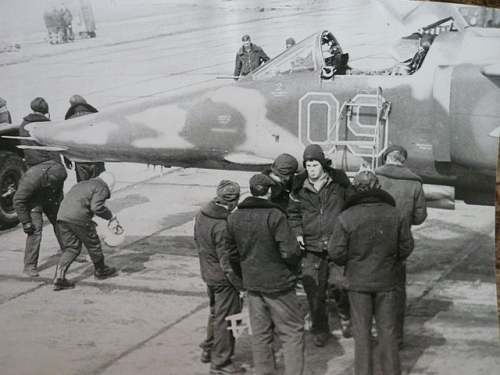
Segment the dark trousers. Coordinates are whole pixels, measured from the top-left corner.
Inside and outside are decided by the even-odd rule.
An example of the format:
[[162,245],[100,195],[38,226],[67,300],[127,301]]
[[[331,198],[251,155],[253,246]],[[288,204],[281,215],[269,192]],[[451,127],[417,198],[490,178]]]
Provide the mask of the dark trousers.
[[39,257],[40,247],[42,239],[43,219],[43,214],[45,214],[51,223],[53,227],[55,235],[61,249],[63,248],[60,235],[56,223],[57,214],[59,205],[55,204],[45,204],[47,205],[34,207],[30,212],[30,217],[35,229],[34,233],[27,236],[25,248],[24,265],[25,269],[35,269],[37,266]]
[[96,230],[96,225],[93,221],[85,225],[66,222],[64,221],[58,221],[57,224],[63,246],[63,253],[59,261],[59,268],[68,269],[72,262],[77,258],[81,251],[83,243],[87,249],[90,257],[96,268],[102,268],[104,265],[104,256],[102,250],[101,243]]
[[381,373],[385,375],[401,375],[401,370],[396,329],[398,298],[397,290],[392,290],[387,292],[360,292],[348,291],[348,295],[351,309],[350,311],[352,326],[352,331],[355,343],[355,375],[373,375],[373,367],[372,340],[370,331],[372,324],[372,315],[375,319],[378,333],[378,350],[380,361]]
[[104,162],[89,163],[75,162],[75,170],[76,174],[77,182],[85,181],[99,176],[103,172],[105,171],[105,166]]
[[252,347],[255,375],[271,375],[276,373],[273,349],[273,338],[279,335],[283,350],[285,370],[285,375],[300,375],[304,373],[304,336],[303,319],[296,294],[295,289],[283,292],[271,293],[248,292],[250,326],[252,330]]
[[305,251],[303,255],[302,264],[302,283],[307,296],[312,323],[311,331],[314,333],[329,333],[328,316],[326,301],[328,283],[328,263],[326,259],[326,252],[321,253],[315,252]]
[[397,327],[396,325],[398,340],[399,343],[404,343],[404,325],[406,310],[406,266],[404,262],[399,265],[401,266],[400,271],[402,274],[402,280],[395,289],[398,294],[397,321]]
[[233,286],[229,283],[225,285],[213,286],[207,285],[207,291],[210,301],[210,312],[207,327],[207,337],[200,346],[204,350],[211,353],[211,363],[216,366],[223,367],[231,363],[231,356],[233,356],[235,340],[232,332],[228,329],[229,325],[225,318],[230,315],[236,314],[241,312],[241,306],[239,294]]

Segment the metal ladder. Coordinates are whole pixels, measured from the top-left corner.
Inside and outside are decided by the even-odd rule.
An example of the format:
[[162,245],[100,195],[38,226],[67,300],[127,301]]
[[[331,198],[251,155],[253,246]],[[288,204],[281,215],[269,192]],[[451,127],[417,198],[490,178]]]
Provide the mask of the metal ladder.
[[[379,87],[376,94],[358,94],[353,98],[344,102],[339,111],[335,123],[329,132],[330,153],[335,164],[337,159],[336,154],[341,148],[345,148],[355,156],[369,160],[369,166],[373,169],[378,167],[380,157],[388,146],[389,118],[389,114],[391,107],[391,103],[383,98],[382,93],[382,89]],[[363,124],[362,120],[369,122]],[[341,123],[344,118],[345,122]]]

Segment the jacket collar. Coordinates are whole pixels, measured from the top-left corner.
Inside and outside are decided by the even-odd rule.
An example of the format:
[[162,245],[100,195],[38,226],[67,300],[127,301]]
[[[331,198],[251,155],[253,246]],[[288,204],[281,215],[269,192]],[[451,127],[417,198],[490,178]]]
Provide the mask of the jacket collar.
[[238,209],[244,209],[265,208],[273,208],[278,209],[284,213],[286,214],[285,210],[280,206],[261,198],[250,196],[245,199],[238,205]]
[[[258,51],[258,50],[257,46],[252,43],[250,45],[250,49],[249,53],[252,53]],[[247,52],[244,47],[245,46],[241,46],[238,52],[239,55],[243,55]]]
[[202,214],[208,217],[215,219],[223,220],[227,220],[228,217],[230,213],[227,209],[216,204],[212,201],[209,201],[201,210]]
[[386,177],[395,179],[408,180],[413,180],[417,181],[422,182],[422,180],[419,176],[415,174],[408,168],[403,166],[392,164],[386,164],[374,170],[376,175],[380,175]]
[[351,207],[362,204],[371,203],[386,203],[394,207],[396,206],[394,198],[387,192],[381,189],[373,189],[368,191],[357,193],[355,193],[347,198],[342,210],[344,211]]
[[50,119],[45,116],[41,114],[31,113],[22,119],[28,122],[37,122],[50,121]]
[[[329,183],[331,182],[339,184],[345,188],[349,187],[350,181],[343,171],[339,170],[329,167],[325,167],[325,171],[330,179]],[[296,193],[299,190],[305,185],[306,181],[308,182],[308,175],[307,170],[305,170],[299,174],[294,178],[292,192]]]

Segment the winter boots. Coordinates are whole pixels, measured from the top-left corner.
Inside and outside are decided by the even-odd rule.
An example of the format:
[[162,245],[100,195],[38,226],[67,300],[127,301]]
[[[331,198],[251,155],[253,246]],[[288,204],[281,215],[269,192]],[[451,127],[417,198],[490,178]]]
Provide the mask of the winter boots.
[[101,280],[116,276],[117,272],[116,268],[112,267],[109,267],[104,264],[104,260],[99,261],[101,262],[94,263],[95,270],[94,275],[95,279]]
[[65,277],[66,271],[67,273],[68,266],[64,267],[62,267],[58,264],[56,268],[55,276],[53,284],[53,291],[57,291],[65,289],[71,289],[75,287],[75,283],[66,279]]

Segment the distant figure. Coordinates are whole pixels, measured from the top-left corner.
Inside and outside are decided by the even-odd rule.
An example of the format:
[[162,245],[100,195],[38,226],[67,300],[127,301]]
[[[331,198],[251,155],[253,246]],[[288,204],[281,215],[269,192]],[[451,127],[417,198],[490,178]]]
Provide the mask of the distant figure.
[[6,106],[7,102],[2,98],[0,96],[0,124],[5,123],[11,124],[12,122],[11,116],[9,111]]
[[[104,162],[75,162],[75,170],[76,174],[77,182],[88,180],[94,178],[98,176],[105,171],[105,166]],[[65,120],[87,115],[98,112],[98,110],[91,105],[87,103],[85,99],[79,95],[76,94],[71,97],[69,101],[71,106],[67,111],[65,115]]]
[[43,218],[44,213],[52,224],[57,239],[62,250],[62,243],[56,223],[59,207],[63,197],[63,184],[67,177],[67,172],[62,164],[49,159],[30,167],[21,180],[13,200],[15,209],[24,231],[27,235],[24,260],[24,273],[30,277],[39,277],[37,266],[42,238]]
[[292,38],[287,38],[286,41],[286,48],[287,50],[294,46],[296,43],[294,39]]
[[72,21],[73,17],[71,12],[66,6],[63,2],[61,5],[61,14],[64,24],[63,32],[65,41],[69,41],[68,40],[72,41],[74,40],[74,36],[72,28]]
[[227,220],[230,214],[235,208],[238,202],[240,194],[240,186],[235,182],[223,179],[218,185],[216,197],[205,205],[196,216],[194,230],[194,238],[198,252],[202,279],[206,283],[209,302],[210,313],[207,326],[206,338],[201,345],[202,350],[201,361],[205,363],[210,363],[210,374],[217,374],[236,373],[240,372],[240,368],[233,363],[231,358],[234,353],[235,339],[232,333],[228,328],[229,324],[225,317],[241,312],[239,293],[243,288],[241,281],[238,277],[234,276],[229,263],[229,258],[225,255],[224,240]]
[[114,176],[109,172],[103,172],[99,177],[77,183],[71,188],[62,202],[57,217],[57,226],[61,239],[63,252],[58,263],[54,280],[54,290],[69,289],[74,288],[74,282],[65,279],[66,273],[72,263],[80,253],[83,244],[87,249],[94,266],[94,275],[96,279],[100,280],[115,276],[117,272],[116,268],[105,265],[105,261],[100,240],[96,230],[97,225],[92,219],[95,215],[108,221],[108,226],[116,227],[118,223],[116,215],[107,208],[105,204],[106,200],[110,198],[115,182]]
[[354,194],[349,196],[337,220],[331,223],[333,227],[328,246],[329,256],[336,265],[345,267],[343,283],[349,298],[353,335],[355,343],[354,352],[354,375],[370,375],[375,374],[373,366],[373,346],[371,334],[372,317],[375,317],[378,334],[377,354],[380,359],[380,368],[376,374],[400,375],[401,371],[397,337],[398,287],[401,283],[401,274],[395,271],[399,263],[410,255],[414,248],[413,240],[407,220],[402,217],[392,196],[380,187],[378,180],[373,171],[365,169],[356,175],[353,182]]
[[242,38],[243,46],[239,50],[236,55],[235,67],[234,74],[235,80],[238,80],[238,77],[246,75],[257,68],[262,64],[270,60],[266,53],[262,49],[262,48],[252,43],[249,35],[244,35]]

